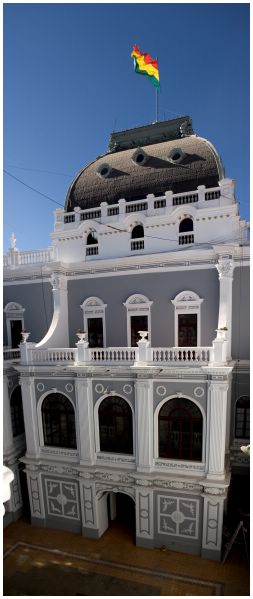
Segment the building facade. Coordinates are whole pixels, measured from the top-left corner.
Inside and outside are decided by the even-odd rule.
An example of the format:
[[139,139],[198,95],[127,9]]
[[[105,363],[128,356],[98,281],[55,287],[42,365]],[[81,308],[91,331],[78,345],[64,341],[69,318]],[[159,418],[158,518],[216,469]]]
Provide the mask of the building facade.
[[135,507],[136,544],[145,547],[166,547],[220,560],[223,522],[232,467],[240,472],[248,467],[248,457],[240,453],[240,446],[248,442],[249,434],[249,246],[247,239],[247,223],[240,219],[233,180],[226,178],[220,156],[209,141],[194,134],[190,117],[182,118],[112,134],[108,151],[78,173],[67,193],[64,209],[56,209],[51,248],[19,253],[13,236],[10,250],[4,257],[4,459],[15,475],[5,518],[7,522],[19,517],[27,486],[32,525],[61,528],[99,539],[116,515],[118,494],[127,495]]

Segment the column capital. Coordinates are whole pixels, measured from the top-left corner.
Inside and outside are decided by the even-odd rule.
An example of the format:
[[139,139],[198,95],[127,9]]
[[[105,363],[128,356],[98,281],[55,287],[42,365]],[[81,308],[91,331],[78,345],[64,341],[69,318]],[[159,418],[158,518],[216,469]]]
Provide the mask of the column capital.
[[67,281],[66,277],[58,273],[52,273],[51,278],[50,276],[50,281],[53,288],[53,291],[60,290],[68,291],[67,290]]
[[222,278],[233,279],[234,263],[233,259],[224,256],[220,256],[216,265],[219,274],[219,278],[222,279]]
[[228,383],[226,381],[222,382],[223,381],[217,381],[211,380],[209,384],[209,388],[211,392],[217,392],[217,391],[222,393],[228,391],[229,387]]

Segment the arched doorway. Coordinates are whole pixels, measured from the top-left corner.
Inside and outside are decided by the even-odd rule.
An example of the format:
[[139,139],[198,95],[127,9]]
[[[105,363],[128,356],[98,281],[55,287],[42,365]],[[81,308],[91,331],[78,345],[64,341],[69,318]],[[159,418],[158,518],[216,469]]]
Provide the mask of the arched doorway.
[[123,535],[125,540],[127,539],[135,545],[136,533],[136,525],[135,502],[131,496],[125,493],[119,492],[112,491],[103,493],[98,502],[99,508],[100,532],[101,536],[106,531],[108,531],[108,535],[115,537],[115,542],[119,542]]

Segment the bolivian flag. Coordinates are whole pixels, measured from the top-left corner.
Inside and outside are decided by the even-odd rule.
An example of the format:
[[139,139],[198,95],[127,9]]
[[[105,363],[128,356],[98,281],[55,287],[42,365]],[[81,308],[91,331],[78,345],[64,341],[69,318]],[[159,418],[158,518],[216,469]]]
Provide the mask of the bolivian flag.
[[131,55],[134,59],[135,72],[147,76],[155,87],[160,87],[160,83],[158,65],[158,61],[152,58],[149,54],[145,53],[141,53],[139,46],[135,44]]

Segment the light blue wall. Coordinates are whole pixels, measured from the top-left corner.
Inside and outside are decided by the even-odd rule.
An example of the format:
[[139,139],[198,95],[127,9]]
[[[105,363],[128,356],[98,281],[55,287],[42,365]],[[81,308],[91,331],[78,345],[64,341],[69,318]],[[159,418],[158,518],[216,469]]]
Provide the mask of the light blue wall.
[[83,327],[83,313],[80,307],[84,300],[91,296],[97,296],[107,305],[106,312],[106,338],[107,346],[127,346],[127,310],[123,304],[130,295],[137,293],[145,295],[153,304],[151,309],[152,347],[166,347],[174,345],[174,307],[171,301],[180,292],[186,290],[194,291],[204,300],[201,307],[201,343],[205,346],[210,346],[216,334],[218,320],[219,285],[217,269],[207,269],[198,271],[162,272],[149,274],[127,275],[70,281],[68,286],[70,345],[73,346],[76,342],[76,331]]
[[249,267],[237,267],[234,271],[232,315],[232,359],[250,359],[250,279],[250,271]]
[[[29,342],[39,342],[45,335],[51,323],[53,312],[53,306],[52,287],[50,283],[40,283],[13,285],[4,285],[3,298],[3,308],[10,302],[18,302],[24,309],[25,307],[24,318],[25,329],[30,332]],[[3,323],[4,345],[7,345],[7,335],[5,314],[4,313]]]

